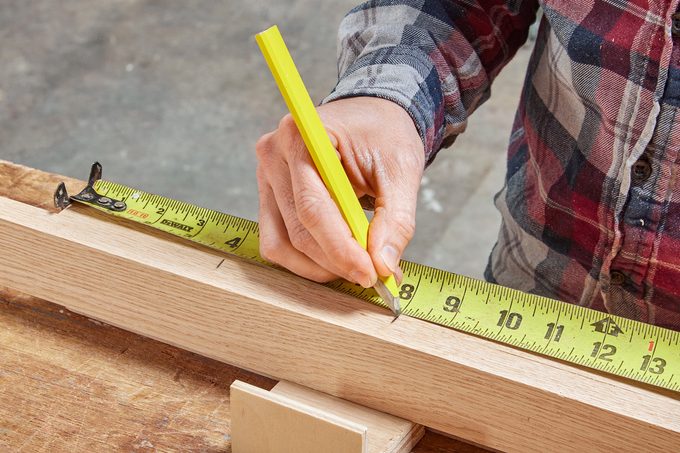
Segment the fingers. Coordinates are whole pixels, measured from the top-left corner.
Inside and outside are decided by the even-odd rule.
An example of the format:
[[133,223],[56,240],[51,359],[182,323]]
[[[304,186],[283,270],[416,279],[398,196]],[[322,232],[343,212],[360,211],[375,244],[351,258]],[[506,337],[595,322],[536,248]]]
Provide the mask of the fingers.
[[319,266],[331,272],[336,275],[342,275],[342,272],[338,270],[333,261],[329,260],[316,240],[298,218],[293,191],[288,166],[282,165],[285,167],[274,171],[275,175],[270,176],[269,180],[272,185],[272,190],[279,214],[283,220],[288,235],[289,241],[296,250],[304,254]]
[[261,176],[258,168],[258,186],[260,198],[259,220],[260,230],[260,254],[267,260],[283,266],[295,273],[311,280],[319,282],[324,282],[338,279],[337,275],[321,267],[306,255],[298,250],[291,244],[286,227],[278,209],[272,189]]
[[422,149],[415,149],[413,153],[408,153],[402,149],[403,153],[415,157],[412,159],[406,156],[400,159],[392,159],[388,162],[381,163],[382,171],[376,177],[376,186],[375,213],[369,228],[368,249],[378,274],[382,276],[395,275],[396,280],[401,281],[402,275],[399,263],[404,250],[412,238],[415,232],[415,221],[418,191],[423,169],[421,160],[418,156],[422,155]]
[[[369,229],[369,235],[368,250],[372,258],[375,268],[379,275],[384,276],[395,274],[396,279],[401,281],[401,271],[399,267],[399,262],[406,247],[413,237],[415,229],[415,210],[411,211],[405,207],[395,212],[391,206],[394,206],[394,199],[387,199],[384,204],[376,207],[375,214]],[[405,203],[402,199],[398,203]]]
[[323,183],[296,130],[294,134],[287,131],[283,120],[276,133],[264,136],[257,145],[259,163],[258,170],[258,183],[260,191],[261,252],[263,256],[307,278],[318,281],[326,280],[338,276],[366,287],[372,287],[378,278],[370,256],[356,241]]
[[316,170],[312,161],[308,154],[304,152],[292,156],[289,165],[296,218],[320,247],[324,254],[327,262],[345,278],[366,287],[370,287],[374,285],[377,279],[377,274],[369,255],[354,238],[350,230]]

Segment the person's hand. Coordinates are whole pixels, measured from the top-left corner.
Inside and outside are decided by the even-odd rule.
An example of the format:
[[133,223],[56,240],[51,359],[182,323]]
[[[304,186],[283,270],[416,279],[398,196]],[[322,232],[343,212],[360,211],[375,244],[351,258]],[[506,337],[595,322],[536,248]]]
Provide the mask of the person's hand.
[[378,277],[394,274],[399,282],[402,276],[398,264],[404,249],[414,234],[417,195],[424,168],[423,144],[412,120],[406,111],[396,103],[375,97],[355,97],[332,102],[317,108],[326,129],[358,196],[368,195],[375,198],[375,213],[369,228],[367,252],[355,239],[319,175],[291,116],[283,117],[276,130],[261,137],[256,146],[258,162],[257,175],[260,200],[260,253],[264,258],[308,279],[323,283],[341,277],[365,287],[373,287]]

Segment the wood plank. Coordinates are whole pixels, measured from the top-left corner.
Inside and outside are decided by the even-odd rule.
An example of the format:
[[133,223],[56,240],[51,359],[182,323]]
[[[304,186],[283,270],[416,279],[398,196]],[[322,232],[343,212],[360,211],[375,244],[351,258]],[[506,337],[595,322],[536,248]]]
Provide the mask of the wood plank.
[[407,420],[364,407],[287,381],[281,381],[269,392],[287,397],[296,401],[355,422],[367,428],[366,442],[367,446],[367,453],[409,453],[423,436],[425,427],[413,423]]
[[235,381],[231,386],[232,434],[232,448],[234,453],[315,453],[319,451],[330,453],[367,453],[367,427],[353,421],[310,405],[305,404],[287,396],[267,391],[240,381]]
[[56,211],[53,204],[53,194],[60,181],[65,183],[70,193],[77,193],[85,186],[85,182],[80,180],[42,171],[29,167],[12,163],[7,161],[0,160],[0,196],[8,198],[48,210]]
[[[187,451],[230,451],[230,424],[231,419],[229,386],[236,378],[266,389],[273,388],[275,381],[218,361],[174,347],[72,312],[62,306],[0,287],[0,451],[48,451],[56,453],[70,453],[76,451],[169,451],[180,445]],[[0,194],[35,206],[50,207],[52,193],[59,181],[66,180],[72,191],[84,187],[84,182],[10,163],[0,161]],[[480,453],[483,449],[428,431],[413,453]]]
[[[392,323],[388,312],[279,271],[231,258],[147,230],[141,231],[75,208],[56,215],[3,198],[0,202],[0,248],[5,252],[0,264],[0,282],[111,323],[267,375],[288,380],[396,415],[489,447],[509,451],[544,451],[545,445],[558,444],[565,451],[617,449],[627,451],[674,449],[680,439],[680,401],[678,395],[615,379],[407,317]],[[108,277],[93,280],[95,269]],[[66,276],[91,276],[87,279],[70,279]]]
[[184,451],[230,451],[230,401],[229,386],[236,378],[267,389],[274,387],[275,381],[205,357],[122,330],[71,312],[57,305],[0,289],[0,452],[39,452],[62,453],[85,452],[129,452],[174,451],[180,447]]

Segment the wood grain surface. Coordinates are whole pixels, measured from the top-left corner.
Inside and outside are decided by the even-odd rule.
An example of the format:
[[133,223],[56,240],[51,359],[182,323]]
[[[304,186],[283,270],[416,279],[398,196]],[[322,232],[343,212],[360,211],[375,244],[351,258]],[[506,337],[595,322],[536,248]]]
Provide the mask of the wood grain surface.
[[[276,381],[74,313],[61,306],[0,286],[0,450],[34,452],[123,451],[230,451],[230,433],[229,386],[237,379],[268,389],[272,388]],[[51,197],[58,181],[65,181],[73,193],[83,187],[84,182],[0,161],[0,195],[51,210]],[[482,449],[428,431],[414,451],[418,453],[441,453],[445,452],[476,453]]]
[[[560,445],[560,451],[666,451],[675,449],[680,441],[680,398],[676,395],[580,368],[407,317],[392,323],[388,312],[275,269],[263,267],[97,215],[87,209],[75,207],[56,215],[13,201],[0,198],[0,245],[6,253],[0,264],[0,274],[15,287],[55,301],[89,315],[206,355],[313,388],[494,448],[510,451],[545,451],[547,445]],[[88,282],[76,279],[63,286],[64,275],[88,275],[93,268],[107,277],[98,279],[96,292]]]
[[197,451],[223,451],[229,448],[229,386],[236,378],[266,388],[272,388],[274,381],[204,357],[106,325],[71,312],[51,303],[4,291],[0,297],[0,441],[0,450],[33,452],[130,451],[174,450]]

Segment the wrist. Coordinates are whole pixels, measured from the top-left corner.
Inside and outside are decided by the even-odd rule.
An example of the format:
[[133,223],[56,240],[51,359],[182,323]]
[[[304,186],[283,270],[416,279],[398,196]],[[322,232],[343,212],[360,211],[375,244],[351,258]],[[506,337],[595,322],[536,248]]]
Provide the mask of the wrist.
[[440,110],[443,98],[436,70],[430,58],[420,49],[407,46],[396,46],[380,49],[360,57],[344,71],[334,89],[321,103],[360,96],[368,96],[383,99],[395,103],[408,113],[422,142],[426,161],[430,162],[441,145],[444,133],[443,124],[436,124],[436,112]]

